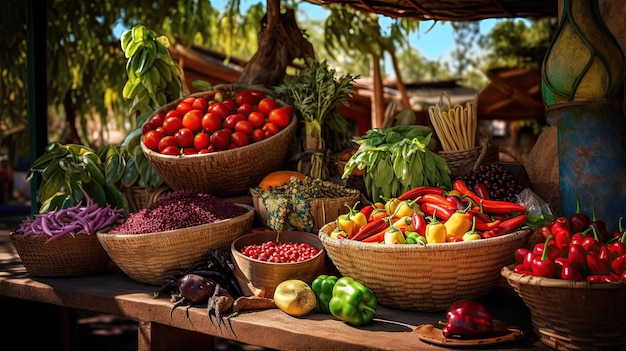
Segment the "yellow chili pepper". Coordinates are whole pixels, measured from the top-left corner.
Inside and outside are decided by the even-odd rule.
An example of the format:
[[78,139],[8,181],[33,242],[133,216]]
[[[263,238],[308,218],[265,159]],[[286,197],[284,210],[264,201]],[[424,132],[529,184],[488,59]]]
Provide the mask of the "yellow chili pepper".
[[396,206],[395,213],[396,216],[399,217],[407,216],[411,216],[416,213],[418,207],[415,206],[416,202],[418,199],[417,198],[413,200],[406,200],[402,201]]
[[482,239],[481,235],[477,232],[475,231],[476,217],[472,217],[472,226],[471,230],[462,235],[462,240],[465,241],[470,241]]
[[398,217],[394,217],[398,219],[393,222],[392,227],[400,230],[404,229],[407,230],[411,230],[413,229],[412,216],[403,216],[399,218]]
[[445,221],[444,225],[446,228],[448,238],[460,238],[467,232],[471,229],[472,225],[472,221],[471,217],[467,212],[457,211],[451,215],[449,219]]
[[331,238],[336,239],[347,238],[348,236],[348,234],[344,231],[337,227],[331,232],[330,236]]
[[437,219],[434,215],[433,220],[427,224],[425,232],[425,236],[428,244],[439,243],[445,243],[447,240],[447,234],[445,225],[439,221]]
[[405,242],[405,237],[402,231],[398,228],[394,227],[394,225],[391,225],[391,219],[389,219],[390,225],[389,229],[385,232],[384,237],[384,243],[387,244],[404,244]]
[[337,228],[344,232],[348,234],[348,236],[352,234],[356,231],[356,229],[354,221],[348,219],[346,215],[340,215],[336,220],[336,228]]
[[344,231],[350,235],[354,234],[357,231],[369,221],[367,219],[363,213],[356,209],[359,203],[357,200],[353,207],[350,207],[346,204],[345,206],[349,209],[348,213],[338,216],[336,223],[336,227]]
[[385,202],[385,209],[388,213],[392,214],[395,213],[396,209],[398,206],[398,205],[403,201],[397,198],[392,198]]

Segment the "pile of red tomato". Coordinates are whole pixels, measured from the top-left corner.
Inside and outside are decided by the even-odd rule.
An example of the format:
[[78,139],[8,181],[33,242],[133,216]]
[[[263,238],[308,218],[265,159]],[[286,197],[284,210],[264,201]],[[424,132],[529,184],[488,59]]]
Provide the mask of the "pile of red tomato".
[[278,106],[274,98],[268,96],[261,90],[248,89],[237,92],[233,97],[227,98],[224,93],[219,91],[214,94],[212,100],[204,97],[188,97],[183,99],[172,109],[163,113],[155,113],[142,127],[143,142],[146,147],[165,155],[201,154],[237,148],[266,139],[276,134],[289,125],[293,112],[292,106]]

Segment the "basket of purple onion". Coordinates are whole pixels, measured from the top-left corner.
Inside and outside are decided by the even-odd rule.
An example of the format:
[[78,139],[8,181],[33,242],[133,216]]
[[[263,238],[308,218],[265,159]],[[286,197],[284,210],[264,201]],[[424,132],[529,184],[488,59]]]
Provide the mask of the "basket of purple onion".
[[97,239],[96,233],[121,221],[125,215],[124,210],[99,205],[87,197],[87,204],[35,214],[24,219],[15,231],[10,233],[9,237],[29,275],[40,277],[67,277],[94,274],[104,271],[109,266],[110,258]]

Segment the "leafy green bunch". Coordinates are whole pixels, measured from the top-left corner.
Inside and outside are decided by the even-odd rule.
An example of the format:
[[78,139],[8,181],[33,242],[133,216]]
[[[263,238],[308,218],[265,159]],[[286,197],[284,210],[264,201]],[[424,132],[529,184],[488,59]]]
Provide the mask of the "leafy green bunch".
[[282,83],[273,89],[279,98],[293,106],[296,112],[304,122],[311,122],[313,126],[313,132],[322,137],[327,148],[333,151],[339,151],[350,147],[352,138],[354,134],[349,122],[338,112],[339,105],[349,106],[348,97],[355,93],[351,86],[359,76],[353,76],[349,74],[338,76],[337,71],[329,66],[328,60],[318,61],[309,57],[305,62],[305,68],[296,75],[285,77]]
[[376,128],[367,131],[365,135],[355,140],[359,147],[355,153],[346,163],[342,178],[346,178],[351,175],[355,168],[365,171],[363,177],[367,193],[372,201],[378,201],[381,197],[389,199],[420,185],[427,185],[443,187],[449,189],[451,185],[450,170],[445,160],[427,148],[432,136],[432,129],[426,126],[418,125],[402,125],[387,128]]

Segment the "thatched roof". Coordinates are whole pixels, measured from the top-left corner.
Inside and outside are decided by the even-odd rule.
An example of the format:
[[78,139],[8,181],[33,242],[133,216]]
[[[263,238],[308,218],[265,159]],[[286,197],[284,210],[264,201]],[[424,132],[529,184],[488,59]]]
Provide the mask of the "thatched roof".
[[366,12],[370,12],[395,18],[410,18],[422,20],[469,21],[474,21],[489,18],[513,18],[517,17],[530,19],[535,18],[558,17],[558,0],[306,0],[311,3],[323,6],[337,4]]

